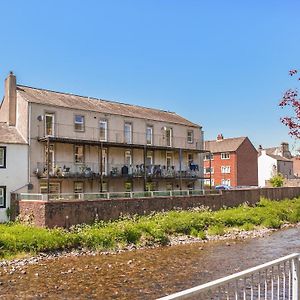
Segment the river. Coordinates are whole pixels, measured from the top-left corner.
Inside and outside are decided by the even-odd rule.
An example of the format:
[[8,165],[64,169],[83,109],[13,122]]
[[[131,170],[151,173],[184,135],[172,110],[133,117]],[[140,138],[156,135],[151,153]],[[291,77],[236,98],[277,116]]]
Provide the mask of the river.
[[67,257],[45,260],[36,264],[28,265],[21,271],[16,271],[11,274],[7,274],[0,269],[0,299],[154,299],[161,296],[198,285],[277,258],[295,252],[300,252],[300,226],[275,232],[266,237],[243,240],[235,240],[203,243],[199,243],[132,251],[115,254]]

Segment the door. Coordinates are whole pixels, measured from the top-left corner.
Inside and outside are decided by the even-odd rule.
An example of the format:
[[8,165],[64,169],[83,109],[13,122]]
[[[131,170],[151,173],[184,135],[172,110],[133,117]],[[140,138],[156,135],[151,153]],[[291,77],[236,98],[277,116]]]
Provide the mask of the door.
[[45,114],[45,136],[54,136],[54,126],[55,118],[54,114]]

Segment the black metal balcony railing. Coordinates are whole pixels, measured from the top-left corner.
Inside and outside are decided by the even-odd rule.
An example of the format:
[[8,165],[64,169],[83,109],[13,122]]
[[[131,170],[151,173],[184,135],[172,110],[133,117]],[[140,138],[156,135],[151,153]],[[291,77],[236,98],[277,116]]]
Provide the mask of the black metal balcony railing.
[[38,138],[53,137],[59,138],[101,142],[106,143],[112,143],[134,145],[146,145],[151,146],[177,148],[197,150],[202,150],[202,143],[200,138],[194,138],[192,142],[187,141],[187,136],[182,136],[172,135],[171,137],[167,135],[163,127],[160,133],[147,137],[146,132],[127,132],[125,134],[124,130],[113,130],[109,129],[100,131],[100,128],[90,127],[85,126],[82,131],[75,130],[75,125],[69,125],[56,123],[46,132],[44,125],[38,125]]
[[[202,178],[203,175],[199,169],[198,165],[194,165],[187,167],[185,167],[180,170],[174,166],[156,165],[146,165],[146,167],[142,164],[129,165],[123,164],[107,164],[102,166],[102,176],[114,178],[123,177],[144,178],[145,176],[148,178]],[[50,164],[49,173],[49,178],[86,178],[95,179],[101,177],[101,167],[98,163],[86,162],[83,164],[77,164],[73,162],[57,162]],[[37,163],[37,167],[34,173],[35,173],[38,178],[47,178],[48,176],[47,163],[43,163]]]

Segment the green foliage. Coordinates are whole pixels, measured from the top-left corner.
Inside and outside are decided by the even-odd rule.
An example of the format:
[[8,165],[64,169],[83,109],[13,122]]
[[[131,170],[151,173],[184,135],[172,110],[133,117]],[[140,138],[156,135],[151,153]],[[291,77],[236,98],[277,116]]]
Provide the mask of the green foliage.
[[270,182],[273,188],[274,187],[282,187],[284,182],[284,178],[282,174],[278,173],[278,174],[273,176],[270,180]]
[[226,208],[214,212],[202,209],[186,211],[174,211],[152,214],[148,216],[134,216],[132,217],[124,216],[118,220],[109,222],[99,221],[91,225],[81,225],[73,226],[70,230],[37,228],[33,226],[23,225],[15,222],[11,222],[4,224],[0,224],[0,257],[14,256],[20,253],[37,253],[43,251],[49,251],[82,247],[93,249],[104,250],[121,248],[129,244],[144,245],[152,245],[156,244],[165,245],[169,242],[169,235],[190,235],[202,239],[206,239],[206,234],[211,235],[222,235],[231,228],[238,228],[244,230],[252,230],[257,226],[263,226],[269,228],[280,228],[283,223],[296,223],[300,221],[300,198],[291,200],[273,201],[262,199],[255,207],[251,207],[245,204],[235,208]]

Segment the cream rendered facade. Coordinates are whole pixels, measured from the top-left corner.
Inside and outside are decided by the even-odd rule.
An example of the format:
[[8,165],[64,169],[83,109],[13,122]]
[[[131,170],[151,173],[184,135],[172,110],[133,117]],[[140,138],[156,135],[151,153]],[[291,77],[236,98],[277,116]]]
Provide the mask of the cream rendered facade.
[[[174,123],[174,114],[157,110],[145,109],[145,116],[135,116],[129,111],[136,106],[122,104],[122,109],[126,112],[116,113],[113,108],[110,112],[86,108],[85,106],[98,104],[96,100],[73,95],[13,85],[10,89],[16,89],[16,126],[28,144],[28,172],[33,193],[80,193],[118,192],[131,191],[185,189],[191,189],[202,188],[203,174],[202,154],[203,144],[203,133],[201,127],[182,118],[182,124]],[[8,118],[8,112],[14,109],[14,105],[10,104],[11,99],[6,97],[0,110],[0,121]],[[47,97],[42,101],[39,95],[45,94],[55,98],[57,103],[50,102]],[[65,103],[61,104],[61,97],[76,104],[66,107]],[[118,103],[100,100],[105,104],[118,107]],[[151,118],[152,113],[161,115],[160,119]],[[84,106],[80,110],[75,106]]]

